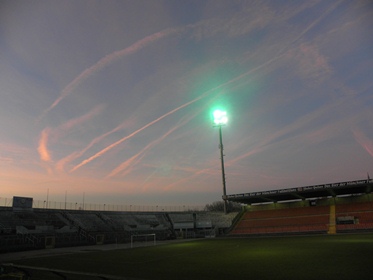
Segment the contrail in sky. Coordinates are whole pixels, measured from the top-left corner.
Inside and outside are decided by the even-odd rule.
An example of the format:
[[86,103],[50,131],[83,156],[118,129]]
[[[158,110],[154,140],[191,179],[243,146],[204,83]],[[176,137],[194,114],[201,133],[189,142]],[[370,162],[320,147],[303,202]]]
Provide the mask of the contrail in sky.
[[78,152],[74,152],[71,154],[62,159],[57,162],[56,166],[58,170],[63,171],[66,164],[80,157],[88,150],[107,136],[124,128],[128,123],[129,122],[124,122],[119,125],[110,131],[105,133],[104,134],[97,137],[90,141],[90,142],[85,148]]
[[[182,30],[182,29],[173,28],[169,28],[153,34],[146,37],[138,41],[130,46],[126,48],[109,54],[100,59],[97,63],[86,69],[82,72],[71,82],[62,90],[60,96],[53,102],[51,106],[46,109],[38,119],[41,119],[50,111],[55,107],[65,98],[72,93],[74,89],[80,85],[83,81],[91,76],[103,68],[117,60],[121,58],[136,52],[140,50],[148,45],[153,42]],[[317,20],[312,23],[302,32],[299,35],[293,42],[293,43],[306,33],[312,28],[327,14],[338,6],[340,2],[337,2],[337,4],[333,6],[325,12]],[[192,25],[185,27],[187,28],[193,27]]]
[[148,36],[138,41],[132,45],[126,48],[112,53],[102,58],[96,63],[90,67],[86,69],[64,88],[59,96],[48,109],[45,110],[39,119],[41,119],[51,110],[55,107],[65,98],[72,93],[74,89],[80,85],[83,81],[91,76],[103,68],[112,63],[118,59],[126,56],[136,52],[140,50],[145,47],[151,43],[174,33],[178,31],[178,29],[173,29],[169,28],[171,29],[166,29]]
[[342,0],[340,1],[339,1],[330,6],[329,9],[328,9],[322,13],[320,17],[319,17],[314,21],[310,24],[309,24],[307,28],[302,31],[295,39],[293,42],[294,43],[300,39],[303,36],[316,25],[327,15],[333,11],[343,2],[345,2]]
[[[162,136],[155,140],[150,143],[138,153],[118,166],[108,175],[105,177],[110,177],[114,176],[120,172],[121,172],[129,167],[135,162],[136,163],[142,159],[145,155],[146,151],[148,150],[159,143],[176,130],[191,120],[195,115],[191,115],[186,119],[169,130],[164,134]],[[128,173],[127,170],[126,169],[126,174]]]
[[165,114],[158,118],[152,121],[146,125],[127,136],[121,139],[105,148],[98,152],[96,154],[85,160],[71,169],[70,172],[76,171],[78,169],[88,163],[104,154],[121,143],[129,139],[137,134],[143,130],[147,128],[168,116],[183,108],[188,106],[208,96],[208,95],[216,90],[221,88],[227,85],[235,82],[247,76],[253,72],[269,64],[283,56],[283,53],[282,55],[275,57],[261,65],[230,80],[205,92],[200,96],[174,109]]
[[165,134],[160,138],[150,143],[144,148],[139,152],[133,156],[129,159],[122,163],[118,166],[109,174],[105,177],[112,177],[121,172],[127,169],[128,168],[135,163],[139,162],[145,155],[146,151],[150,149],[153,146],[158,143],[165,138],[173,131],[177,128],[175,128]]
[[82,162],[71,169],[70,172],[72,172],[83,166],[93,160],[99,157],[118,145],[126,140],[127,140],[134,136],[140,132],[154,124],[168,116],[185,107],[207,96],[206,92],[205,94],[192,100],[172,110],[158,118],[154,120],[127,136],[122,138],[121,139],[105,148],[89,158],[83,161]]
[[[175,33],[179,29],[167,29],[149,36],[137,42],[131,46],[123,50],[115,52],[103,58],[94,65],[84,71],[65,88],[59,98],[48,108],[47,112],[52,109],[65,97],[70,94],[73,89],[84,79],[88,77],[100,69],[119,58],[132,53],[144,47],[150,43],[171,34]],[[129,139],[150,126],[181,109],[205,97],[215,90],[237,81],[283,57],[286,53],[285,48],[278,52],[275,56],[264,63],[220,85],[207,91],[200,96],[170,111],[127,136],[122,138],[116,142],[103,149],[74,167],[69,171],[71,172],[75,171],[81,167],[104,154],[121,143]],[[332,6],[332,8],[328,10],[317,20],[312,23],[293,40],[291,44],[295,42],[312,28],[322,18],[333,9],[337,6]]]

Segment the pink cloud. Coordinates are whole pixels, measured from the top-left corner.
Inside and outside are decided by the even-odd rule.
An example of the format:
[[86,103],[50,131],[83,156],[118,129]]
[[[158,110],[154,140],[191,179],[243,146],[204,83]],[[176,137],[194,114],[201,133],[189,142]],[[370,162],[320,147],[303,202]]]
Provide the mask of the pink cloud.
[[0,156],[0,162],[3,162],[8,163],[13,162],[13,158]]
[[1,155],[3,158],[14,159],[14,157],[20,158],[18,157],[24,157],[25,154],[29,154],[30,152],[30,150],[29,149],[19,145],[12,143],[0,143],[0,147]]
[[50,132],[50,130],[49,128],[45,128],[41,133],[39,140],[38,150],[39,154],[41,160],[44,161],[48,162],[51,161],[51,156],[47,146]]
[[362,131],[356,128],[355,127],[352,131],[356,141],[365,149],[367,153],[371,155],[373,158],[373,141],[366,136]]
[[331,66],[329,65],[328,60],[325,56],[321,54],[317,46],[308,44],[301,44],[299,47],[291,49],[287,53],[288,58],[295,62],[296,68],[296,74],[301,76],[302,79],[316,81],[316,82],[321,81],[327,78],[331,74],[332,70]]
[[[72,119],[63,124],[58,127],[53,129],[49,128],[46,128],[42,131],[40,136],[38,150],[41,160],[49,162],[51,159],[50,151],[48,149],[48,145],[50,141],[55,142],[67,132],[77,126],[92,119],[92,118],[100,113],[103,109],[103,105],[95,107],[87,113],[77,118]],[[70,160],[73,160],[76,153],[65,158],[60,160],[56,163],[56,169],[62,172],[64,164]]]

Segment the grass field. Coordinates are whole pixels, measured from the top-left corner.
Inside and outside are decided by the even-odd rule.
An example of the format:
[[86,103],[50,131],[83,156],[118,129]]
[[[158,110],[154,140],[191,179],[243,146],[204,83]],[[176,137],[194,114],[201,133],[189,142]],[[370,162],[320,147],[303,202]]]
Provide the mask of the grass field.
[[373,279],[372,261],[373,257],[373,234],[360,234],[356,235],[347,235],[276,237],[220,239],[205,239],[172,244],[111,251],[98,251],[16,261],[13,263],[33,266],[94,273],[98,273],[143,279],[286,279],[360,279]]

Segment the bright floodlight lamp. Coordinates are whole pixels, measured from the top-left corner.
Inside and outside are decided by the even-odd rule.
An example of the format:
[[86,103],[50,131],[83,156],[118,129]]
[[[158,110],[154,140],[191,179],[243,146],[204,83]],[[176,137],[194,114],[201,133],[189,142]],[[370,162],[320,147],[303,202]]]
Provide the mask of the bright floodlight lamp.
[[226,124],[228,121],[227,115],[226,111],[219,110],[215,110],[213,113],[214,121],[215,126],[219,127],[219,139],[220,143],[219,148],[220,148],[221,166],[222,173],[223,193],[224,213],[227,214],[226,185],[225,174],[223,152],[222,131],[222,126]]
[[228,122],[227,113],[224,111],[220,110],[216,110],[213,112],[214,120],[215,125],[224,125]]

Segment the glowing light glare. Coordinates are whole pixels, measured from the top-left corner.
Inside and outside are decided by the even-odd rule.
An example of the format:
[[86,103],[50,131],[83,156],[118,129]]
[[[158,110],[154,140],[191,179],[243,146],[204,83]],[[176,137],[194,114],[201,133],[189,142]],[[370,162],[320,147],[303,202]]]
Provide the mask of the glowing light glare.
[[223,125],[227,123],[228,122],[227,113],[224,111],[220,110],[216,110],[213,112],[214,122],[217,125]]

